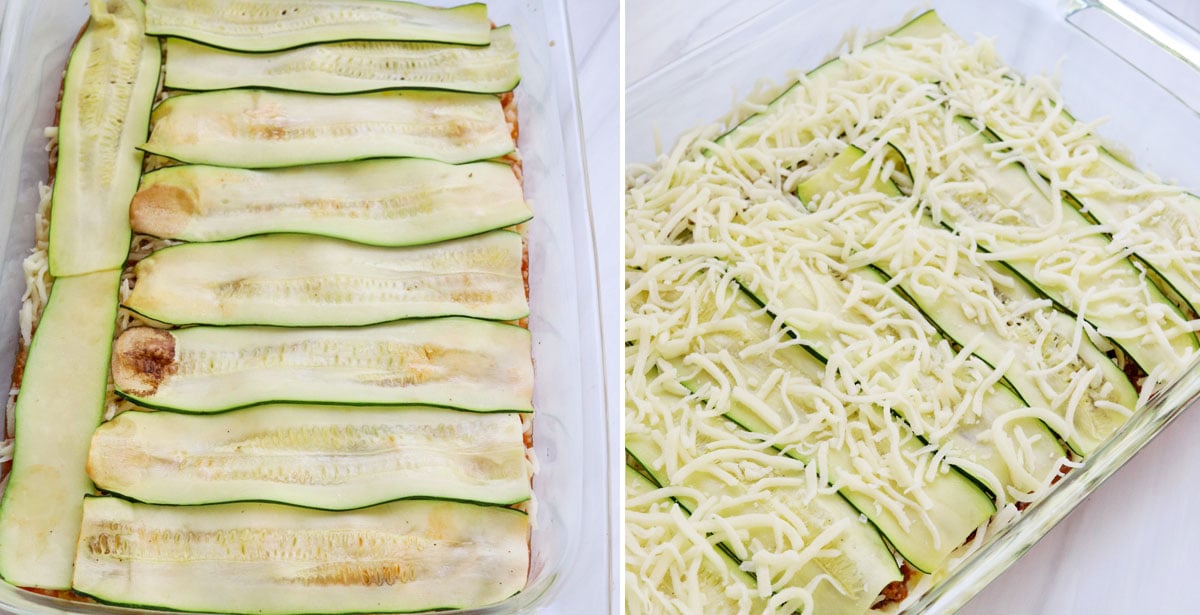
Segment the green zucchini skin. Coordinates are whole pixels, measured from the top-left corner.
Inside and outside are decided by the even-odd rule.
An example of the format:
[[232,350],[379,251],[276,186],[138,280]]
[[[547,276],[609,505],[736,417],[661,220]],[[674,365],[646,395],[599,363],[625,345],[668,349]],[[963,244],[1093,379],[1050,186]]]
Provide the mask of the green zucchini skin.
[[127,209],[141,173],[143,153],[136,148],[146,137],[151,108],[158,84],[161,56],[158,39],[143,35],[143,6],[136,0],[116,0],[110,3],[97,3],[91,20],[71,54],[64,80],[58,131],[58,155],[51,201],[48,255],[51,276],[60,277],[120,268],[128,256],[131,234]]
[[242,168],[271,168],[392,157],[432,159],[454,164],[504,157],[516,148],[499,98],[493,95],[411,90],[341,95],[315,94],[249,89],[195,93],[171,97],[159,104],[152,113],[150,138],[140,149],[183,162]]
[[507,505],[529,500],[530,486],[521,416],[503,413],[472,413],[436,408],[389,408],[279,405],[263,406],[213,415],[189,415],[165,412],[126,412],[100,426],[93,434],[87,464],[88,474],[101,490],[151,504],[192,505],[228,502],[267,501],[328,510],[349,510],[401,499],[426,498]]
[[165,87],[179,90],[202,91],[238,88],[263,88],[302,92],[336,94],[373,92],[395,89],[423,89],[498,94],[513,90],[520,82],[520,70],[515,42],[510,25],[491,30],[489,45],[481,46],[383,41],[358,41],[319,44],[271,53],[242,53],[224,50],[176,38],[165,39]]
[[85,503],[73,583],[74,590],[108,603],[186,611],[280,615],[291,613],[404,612],[480,607],[499,602],[524,589],[529,567],[529,520],[526,514],[510,508],[424,500],[401,501],[352,511],[329,512],[272,504],[219,504],[203,506],[160,506],[135,503],[111,497],[87,497]]
[[153,320],[173,324],[307,326],[359,326],[420,317],[463,316],[495,320],[518,320],[529,315],[522,270],[523,240],[519,233],[495,231],[482,235],[411,248],[372,247],[334,239],[300,235],[269,235],[216,243],[183,244],[159,250],[137,263],[134,272],[137,280],[123,306]]
[[377,246],[408,246],[425,244],[478,234],[528,221],[533,215],[523,196],[521,185],[509,164],[489,161],[457,165],[422,159],[381,159],[266,170],[235,169],[204,165],[171,166],[145,174],[129,208],[133,231],[158,237],[194,242],[213,242],[267,233],[299,233],[326,236]]
[[112,372],[117,393],[147,407],[194,413],[212,413],[275,402],[347,405],[428,405],[482,412],[532,412],[532,382],[531,338],[527,329],[499,322],[455,317],[403,321],[362,327],[318,328],[238,327],[192,327],[170,331],[138,326],[120,334],[113,349]]
[[114,270],[56,279],[31,345],[15,407],[16,428],[13,466],[0,505],[0,577],[17,586],[50,589],[69,589],[84,495],[94,489],[85,469],[91,433],[101,421],[105,405],[108,361],[116,322],[120,270]]
[[473,3],[445,9],[430,7],[410,2],[377,0],[319,0],[302,3],[285,0],[148,0],[146,13],[147,34],[185,38],[221,48],[251,52],[276,51],[315,43],[345,40],[433,41],[469,45],[488,45],[490,25],[485,3]]

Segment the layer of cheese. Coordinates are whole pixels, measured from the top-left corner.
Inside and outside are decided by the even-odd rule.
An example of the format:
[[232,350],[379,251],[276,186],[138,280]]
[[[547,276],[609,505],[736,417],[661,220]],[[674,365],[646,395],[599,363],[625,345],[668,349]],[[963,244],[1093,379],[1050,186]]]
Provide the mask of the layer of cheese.
[[[950,35],[906,41],[879,54],[878,48],[850,49],[834,79],[819,71],[789,91],[767,88],[743,103],[721,124],[698,127],[651,164],[629,166],[626,177],[626,418],[628,429],[673,430],[673,447],[660,462],[693,454],[699,427],[684,415],[665,421],[655,389],[664,374],[682,365],[708,372],[701,408],[708,412],[736,400],[775,417],[767,444],[803,447],[810,462],[792,470],[830,481],[821,446],[862,450],[858,478],[886,475],[906,485],[900,492],[864,480],[882,502],[928,501],[927,480],[951,462],[965,468],[973,463],[943,445],[962,435],[997,454],[1010,475],[1003,478],[982,463],[972,466],[1000,496],[1002,510],[935,575],[920,578],[912,588],[920,592],[1020,513],[1016,503],[1038,500],[1058,474],[1028,472],[1048,436],[1012,427],[1035,418],[1069,434],[1079,409],[1090,403],[1123,416],[1130,411],[1106,399],[1111,389],[1096,366],[1079,358],[1085,340],[1107,351],[1113,347],[1082,320],[1065,336],[1047,299],[1013,296],[988,261],[1041,251],[1045,270],[1071,282],[1070,269],[1082,261],[1063,240],[1075,237],[1052,218],[1021,226],[1015,235],[1046,240],[1017,253],[985,255],[970,235],[938,235],[918,224],[925,207],[967,202],[981,184],[958,173],[968,166],[945,125],[933,119],[944,103],[982,118],[1004,135],[1036,134],[1029,157],[1045,165],[1055,187],[1179,213],[1179,191],[1125,172],[1128,185],[1084,177],[1097,166],[1078,142],[1098,144],[1085,125],[1038,120],[1032,109],[1053,109],[1059,98],[1015,78],[987,40],[972,44]],[[783,366],[748,377],[719,354],[697,352],[698,340],[715,329],[737,330],[746,324],[701,308],[704,294],[720,297],[734,280],[745,283],[808,344],[825,348],[829,365],[820,374],[803,375]],[[883,209],[877,194],[847,194],[810,215],[794,195],[794,189],[852,143],[865,148],[873,177],[894,177],[887,149],[889,141],[919,152],[911,161],[917,181],[902,186],[913,197],[897,197]],[[963,316],[1031,346],[1031,354],[1009,352],[992,366],[971,355],[980,339],[956,349],[892,290],[898,280],[882,284],[856,272],[882,258],[903,282],[953,290],[946,295],[962,301]],[[1137,334],[1148,340],[1179,338],[1197,327],[1133,289],[1076,286],[1077,310],[1135,309],[1146,318]],[[1015,362],[1020,362],[1050,403],[988,415],[983,400]],[[875,425],[854,411],[866,405],[893,408],[932,443],[917,455],[892,445],[897,417]],[[1099,267],[1124,257],[1136,238],[1117,235],[1105,251],[1089,253],[1087,263]],[[1152,370],[1140,403],[1193,357],[1184,354],[1172,365]],[[771,348],[800,342],[780,336],[746,343],[742,356],[771,357]],[[1019,211],[991,210],[989,222],[1022,223]],[[1188,234],[1178,241],[1182,261],[1191,242]],[[754,119],[722,139],[727,130],[753,115]],[[726,437],[738,441],[747,436],[733,428]],[[1074,463],[1059,457],[1053,467]]]

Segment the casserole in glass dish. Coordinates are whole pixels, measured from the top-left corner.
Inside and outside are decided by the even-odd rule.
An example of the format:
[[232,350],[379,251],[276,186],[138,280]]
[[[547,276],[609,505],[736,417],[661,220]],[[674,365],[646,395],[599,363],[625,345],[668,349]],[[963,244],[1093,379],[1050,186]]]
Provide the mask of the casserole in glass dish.
[[[1200,186],[1200,174],[1192,163],[1199,151],[1200,121],[1196,114],[1196,33],[1148,3],[1031,2],[931,2],[941,18],[964,38],[993,37],[1003,61],[1025,76],[1054,73],[1062,76],[1060,91],[1073,115],[1086,119],[1109,118],[1097,130],[1100,135],[1125,147],[1138,165],[1188,189]],[[744,97],[763,76],[787,84],[789,74],[814,68],[835,49],[845,32],[888,32],[926,4],[853,1],[841,3],[784,2],[764,12],[634,84],[627,91],[627,160],[631,163],[651,163],[658,147],[668,149],[682,132],[714,121],[729,111],[732,90]],[[908,612],[954,612],[1042,537],[1192,402],[1200,385],[1195,365],[1159,394],[1109,441],[1009,528],[959,566],[954,574],[909,608]],[[1034,590],[1026,603],[1014,596],[1004,606],[1018,612],[1047,608],[1050,612],[1073,611],[1070,603],[1047,605]],[[1031,582],[1049,572],[1043,566],[1024,578]],[[1078,580],[1078,574],[1050,578]]]
[[[537,213],[529,225],[533,356],[536,365],[534,442],[539,468],[534,480],[536,498],[530,575],[526,589],[507,601],[476,612],[493,613],[526,612],[551,605],[571,613],[609,600],[607,578],[586,575],[581,561],[600,562],[600,570],[608,571],[612,548],[609,524],[609,442],[602,376],[595,251],[584,168],[579,113],[565,3],[552,0],[489,1],[493,21],[513,25],[523,78],[515,93],[521,118],[520,146],[524,163],[525,194]],[[6,162],[0,172],[0,251],[4,256],[0,292],[5,308],[0,311],[0,334],[13,352],[0,352],[0,371],[10,373],[19,334],[18,312],[24,283],[20,263],[31,247],[39,183],[48,182],[45,128],[54,123],[56,99],[70,46],[88,16],[87,3],[16,1],[6,3],[0,14],[0,155]],[[143,612],[138,609],[65,601],[0,584],[0,611],[17,613],[79,612],[84,613]],[[456,2],[431,2],[449,6]]]

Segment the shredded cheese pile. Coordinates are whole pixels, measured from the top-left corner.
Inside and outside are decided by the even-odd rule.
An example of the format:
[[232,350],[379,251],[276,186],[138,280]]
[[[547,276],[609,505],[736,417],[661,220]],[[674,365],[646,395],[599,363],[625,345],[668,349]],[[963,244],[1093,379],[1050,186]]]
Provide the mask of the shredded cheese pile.
[[[758,531],[783,536],[796,529],[795,513],[756,518],[762,529],[734,531],[726,516],[741,518],[755,494],[776,490],[775,480],[803,478],[807,496],[788,509],[808,509],[818,494],[857,494],[875,516],[887,512],[947,553],[941,568],[908,579],[908,597],[871,602],[882,611],[902,610],[1043,495],[1064,471],[1080,462],[1057,439],[1088,452],[1195,358],[1195,323],[1163,299],[1143,266],[1125,259],[1135,250],[1169,279],[1200,280],[1200,215],[1186,210],[1191,197],[1110,157],[1090,125],[1071,120],[1047,80],[1024,81],[1002,63],[989,40],[969,44],[947,30],[917,30],[881,43],[856,47],[787,88],[759,91],[718,124],[695,128],[652,164],[629,166],[626,178],[626,421],[629,447],[665,487],[628,501],[627,608],[648,612],[697,612],[745,612],[749,598],[800,597],[798,612],[821,612],[817,588],[789,581],[804,561],[778,555],[783,543],[747,542]],[[965,471],[993,492],[998,509],[969,532],[950,535],[938,482],[954,471]],[[857,176],[806,204],[794,192],[853,145],[864,150]],[[1134,221],[1119,228],[1075,216],[1061,190]],[[1106,335],[1162,360],[1145,368],[1139,393],[1120,371],[1130,359]],[[917,306],[921,300],[955,306],[946,312],[968,336],[947,339]],[[957,114],[969,114],[1005,139],[973,150]],[[753,476],[720,464],[749,456],[777,456],[775,473]],[[718,543],[730,549],[755,584],[720,569],[711,548]],[[697,472],[721,476],[725,488],[700,494],[686,486]],[[1035,290],[999,261],[1027,262]],[[797,361],[794,347],[802,345],[825,361]],[[699,583],[719,578],[723,591],[696,591]],[[1064,313],[1038,291],[1052,292],[1074,315]],[[894,181],[898,194],[863,188]],[[1025,400],[1010,391],[1007,374],[1026,391]],[[852,553],[834,549],[827,557],[845,562]],[[744,289],[766,307],[746,307]],[[1163,224],[1175,228],[1167,240],[1153,229]],[[1192,291],[1180,282],[1175,291],[1187,302]],[[796,554],[808,553],[808,542],[792,546]],[[755,423],[730,420],[744,411]]]

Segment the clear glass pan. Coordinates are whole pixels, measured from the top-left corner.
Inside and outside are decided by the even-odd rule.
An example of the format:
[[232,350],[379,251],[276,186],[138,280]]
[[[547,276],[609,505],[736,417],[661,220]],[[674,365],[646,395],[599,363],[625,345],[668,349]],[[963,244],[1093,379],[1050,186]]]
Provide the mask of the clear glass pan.
[[[609,488],[610,439],[603,382],[595,249],[584,166],[579,107],[566,10],[564,0],[488,0],[490,15],[495,24],[513,24],[521,60],[523,80],[517,91],[526,193],[537,215],[529,227],[532,328],[537,381],[535,388],[535,447],[540,467],[534,483],[537,502],[530,583],[527,590],[501,604],[471,613],[522,613],[547,608],[565,613],[610,611],[614,599],[609,594],[615,539],[609,526],[613,511]],[[9,0],[0,3],[0,255],[0,374],[10,373],[19,335],[17,312],[25,286],[20,263],[32,246],[38,183],[48,181],[44,129],[53,123],[55,102],[70,46],[87,18],[87,2]],[[24,614],[67,612],[96,614],[156,612],[64,601],[20,590],[0,582],[0,611]],[[428,4],[454,5],[462,2],[442,1]]]
[[[917,11],[932,7],[958,33],[970,39],[978,35],[993,37],[1004,60],[1026,75],[1055,73],[1062,76],[1061,90],[1073,114],[1083,119],[1110,118],[1098,132],[1125,147],[1140,165],[1192,190],[1200,189],[1200,80],[1200,35],[1146,0],[1057,1],[1053,0],[841,0],[837,2],[797,0],[778,3],[629,86],[626,91],[626,159],[630,162],[652,162],[659,146],[668,149],[683,132],[722,117],[730,109],[734,94],[744,97],[763,76],[783,83],[790,72],[816,67],[837,47],[845,33],[855,31],[886,32]],[[1083,466],[1070,473],[1046,499],[1028,509],[1019,522],[1005,530],[906,612],[937,614],[955,612],[1020,557],[1194,401],[1200,393],[1200,366],[1193,366],[1180,380],[1164,390]],[[1048,608],[1033,596],[1021,603],[1036,609]],[[986,612],[1034,612],[1004,607]]]

